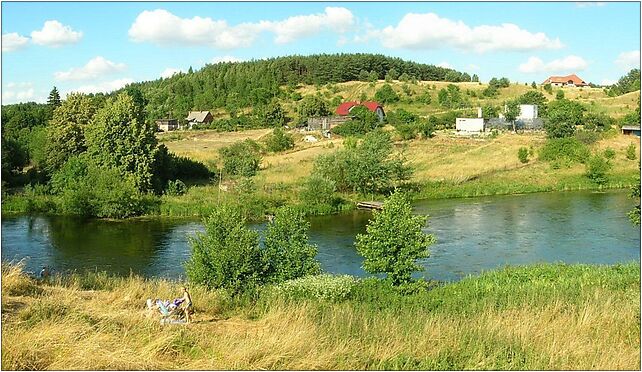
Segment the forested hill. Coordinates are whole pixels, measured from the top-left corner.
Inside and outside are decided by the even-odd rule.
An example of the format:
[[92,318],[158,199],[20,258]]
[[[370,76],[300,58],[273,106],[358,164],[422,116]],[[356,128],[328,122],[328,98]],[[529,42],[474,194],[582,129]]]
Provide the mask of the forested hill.
[[374,54],[322,54],[306,56],[290,56],[242,62],[207,65],[197,72],[179,73],[169,78],[133,84],[127,88],[138,87],[147,101],[148,118],[166,117],[168,112],[174,117],[183,118],[189,110],[210,110],[222,107],[231,112],[244,107],[266,104],[274,97],[282,97],[286,92],[279,87],[286,86],[293,88],[298,84],[315,84],[319,85],[357,80],[368,81],[385,78],[388,73],[394,80],[405,74],[408,79],[457,82],[464,81],[471,81],[471,75],[450,69]]

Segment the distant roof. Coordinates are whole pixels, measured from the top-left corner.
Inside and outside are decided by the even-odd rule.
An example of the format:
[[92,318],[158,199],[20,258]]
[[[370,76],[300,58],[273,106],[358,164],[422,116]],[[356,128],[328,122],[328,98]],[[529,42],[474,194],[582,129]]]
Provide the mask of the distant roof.
[[208,111],[190,111],[186,120],[189,121],[204,122],[205,119],[210,112]]
[[573,84],[578,86],[589,85],[576,75],[574,74],[570,74],[572,75],[562,76],[551,76],[543,82],[543,84],[552,83],[563,83],[565,84],[572,80]]
[[372,101],[366,101],[362,102],[355,101],[345,102],[340,104],[336,110],[337,115],[348,115],[351,109],[356,106],[362,106],[366,107],[369,111],[375,112],[378,107],[382,107],[378,102]]
[[641,128],[641,126],[639,125],[623,125],[622,128],[624,130],[640,130]]

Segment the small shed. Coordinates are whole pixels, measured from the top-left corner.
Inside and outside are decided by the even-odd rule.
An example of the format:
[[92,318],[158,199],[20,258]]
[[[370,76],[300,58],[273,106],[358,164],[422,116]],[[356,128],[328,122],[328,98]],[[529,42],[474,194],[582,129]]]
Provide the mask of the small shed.
[[640,137],[641,133],[641,129],[640,125],[623,125],[621,129],[623,135],[632,135]]
[[520,112],[517,118],[519,120],[530,120],[538,118],[538,105],[522,104],[518,106],[520,107]]
[[484,132],[484,118],[456,118],[456,128],[457,134],[465,135],[470,134],[476,134]]
[[165,132],[171,131],[179,129],[178,120],[176,119],[157,119],[156,122],[158,129]]
[[213,118],[212,114],[208,111],[190,111],[186,119],[188,125],[191,130],[194,124],[208,124],[212,122]]

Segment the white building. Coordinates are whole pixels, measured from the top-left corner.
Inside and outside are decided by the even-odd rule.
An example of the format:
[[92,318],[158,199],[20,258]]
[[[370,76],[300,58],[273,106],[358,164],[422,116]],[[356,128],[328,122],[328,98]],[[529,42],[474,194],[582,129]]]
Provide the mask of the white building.
[[484,118],[456,118],[456,128],[457,134],[463,134],[461,135],[472,134],[476,134],[484,132]]
[[517,120],[530,120],[538,118],[538,106],[536,105],[521,104],[520,106],[519,104],[520,110],[520,114],[517,116]]

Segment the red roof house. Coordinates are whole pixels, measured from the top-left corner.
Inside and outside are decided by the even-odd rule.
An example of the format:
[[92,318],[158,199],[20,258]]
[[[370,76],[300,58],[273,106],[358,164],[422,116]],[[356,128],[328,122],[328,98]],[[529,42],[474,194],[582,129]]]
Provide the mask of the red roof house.
[[550,84],[554,86],[577,86],[581,87],[589,85],[575,74],[564,76],[552,76],[545,80],[542,84]]
[[364,106],[369,110],[377,114],[382,121],[385,115],[382,106],[378,102],[372,101],[367,101],[361,102],[355,101],[346,102],[342,103],[338,106],[336,110],[336,114],[341,116],[345,116],[349,115],[351,110],[355,107],[360,106]]

